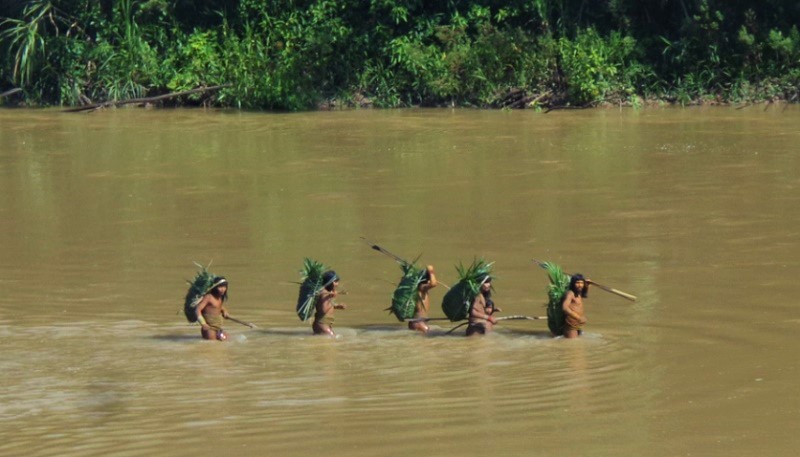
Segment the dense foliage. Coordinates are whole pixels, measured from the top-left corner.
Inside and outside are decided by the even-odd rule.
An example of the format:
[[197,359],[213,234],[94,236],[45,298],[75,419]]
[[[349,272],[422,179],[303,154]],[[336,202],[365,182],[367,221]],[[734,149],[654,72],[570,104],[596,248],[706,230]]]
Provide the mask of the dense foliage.
[[301,110],[329,106],[438,106],[521,107],[592,106],[604,102],[634,104],[657,100],[685,103],[778,99],[797,100],[800,83],[800,2],[785,0],[734,1],[726,0],[486,0],[427,2],[419,0],[195,0],[8,0],[0,5],[0,92],[21,87],[15,103],[74,105],[163,94],[206,86],[227,85],[218,91],[194,94],[172,102],[263,109]]

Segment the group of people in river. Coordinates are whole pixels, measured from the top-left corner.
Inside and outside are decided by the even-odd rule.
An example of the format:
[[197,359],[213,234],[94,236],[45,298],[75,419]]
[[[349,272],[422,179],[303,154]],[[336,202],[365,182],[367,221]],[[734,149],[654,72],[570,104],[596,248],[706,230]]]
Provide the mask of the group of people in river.
[[[206,281],[205,292],[197,295],[192,304],[192,308],[184,308],[190,321],[196,320],[201,326],[201,335],[204,339],[224,341],[228,338],[223,328],[224,319],[232,319],[225,305],[228,295],[228,281],[222,276],[214,276]],[[341,294],[339,287],[340,277],[332,270],[326,270],[321,276],[321,286],[309,297],[313,306],[313,317],[312,330],[315,335],[336,336],[333,327],[335,311],[347,309],[345,304],[336,302],[336,298]],[[569,285],[561,300],[560,309],[563,314],[563,318],[553,333],[568,338],[576,338],[582,334],[582,329],[586,322],[583,299],[587,296],[590,281],[580,274],[575,274],[569,277]],[[492,275],[485,273],[475,279],[480,288],[470,303],[467,315],[466,336],[483,335],[491,332],[499,320],[494,315],[502,311],[495,305],[492,295]],[[430,291],[439,285],[433,266],[428,264],[418,281],[414,298],[413,318],[407,320],[409,329],[425,334],[429,333]]]

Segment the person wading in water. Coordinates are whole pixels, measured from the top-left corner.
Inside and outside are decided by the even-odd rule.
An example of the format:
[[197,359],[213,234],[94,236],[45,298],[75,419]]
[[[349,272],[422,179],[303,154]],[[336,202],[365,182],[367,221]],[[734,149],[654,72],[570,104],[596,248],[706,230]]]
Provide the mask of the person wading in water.
[[339,309],[345,310],[347,305],[335,303],[334,299],[340,294],[337,290],[339,282],[339,278],[333,270],[329,270],[323,273],[323,281],[324,287],[318,292],[315,305],[315,311],[314,320],[312,327],[314,334],[335,336],[332,326],[334,321],[334,310]]
[[[483,335],[492,331],[493,325],[497,323],[496,319],[491,315],[494,311],[494,304],[491,298],[491,276],[487,275],[482,278],[479,292],[473,301],[468,318],[468,325],[466,331],[466,336],[477,334]],[[491,302],[491,306],[487,306],[487,301]]]
[[564,338],[576,338],[582,334],[582,328],[587,322],[584,311],[583,298],[587,297],[589,282],[582,274],[576,274],[571,277],[570,282],[569,289],[565,295],[562,304],[562,309],[564,313],[565,321],[563,332]]
[[196,308],[197,321],[201,324],[201,334],[204,339],[223,341],[228,338],[222,327],[224,319],[228,317],[228,312],[223,303],[227,300],[228,281],[223,277],[217,277],[214,282],[210,291],[206,293],[198,304]]
[[429,291],[438,285],[433,266],[428,264],[426,270],[424,279],[418,284],[416,298],[415,313],[412,320],[408,322],[408,328],[412,330],[416,330],[426,334],[430,329],[425,320],[428,316],[430,302]]

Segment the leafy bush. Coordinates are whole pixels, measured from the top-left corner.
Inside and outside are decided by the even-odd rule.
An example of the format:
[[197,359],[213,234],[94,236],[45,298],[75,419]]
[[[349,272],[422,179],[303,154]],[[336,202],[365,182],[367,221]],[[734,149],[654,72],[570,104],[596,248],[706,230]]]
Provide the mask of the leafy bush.
[[91,0],[33,0],[0,6],[0,14],[11,16],[0,21],[0,87],[22,87],[29,103],[73,104],[144,96],[220,84],[231,85],[218,93],[213,103],[246,108],[295,110],[312,109],[331,99],[357,101],[367,97],[380,107],[420,105],[497,106],[509,94],[522,94],[524,100],[548,94],[547,103],[581,105],[610,101],[636,102],[642,97],[657,96],[689,104],[706,98],[795,97],[800,63],[800,12],[793,1],[745,2],[702,0],[695,2],[642,2],[634,0],[587,2],[545,0],[520,1],[421,2],[417,0],[304,0],[242,0],[233,3],[220,0],[118,0],[110,3]]

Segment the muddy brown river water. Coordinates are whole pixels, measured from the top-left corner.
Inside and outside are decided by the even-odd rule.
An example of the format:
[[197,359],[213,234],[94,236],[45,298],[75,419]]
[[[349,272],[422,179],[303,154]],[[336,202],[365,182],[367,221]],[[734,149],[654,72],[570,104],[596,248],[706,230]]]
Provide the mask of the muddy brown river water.
[[[291,114],[125,109],[79,114],[26,110],[0,110],[0,380],[0,456],[265,456],[467,456],[471,455],[710,456],[794,455],[800,447],[800,344],[796,278],[800,272],[800,106],[778,107],[560,111],[548,113],[458,110],[347,111]],[[462,332],[444,335],[455,323],[436,321],[431,337],[414,334],[384,311],[402,271],[393,260],[369,248],[361,236],[404,257],[435,265],[443,283],[456,282],[455,266],[479,258],[495,262],[495,300],[505,314],[542,315],[548,277],[530,260],[538,257],[639,297],[634,303],[593,287],[586,300],[587,332],[578,340],[551,339],[544,321],[505,321],[489,337],[464,339]],[[197,261],[230,279],[228,306],[234,316],[259,325],[255,330],[229,322],[227,343],[206,342],[179,313]],[[314,336],[293,310],[304,256],[321,261],[340,273],[348,309],[336,313],[337,340]],[[444,287],[432,291],[433,315],[439,316]]]

